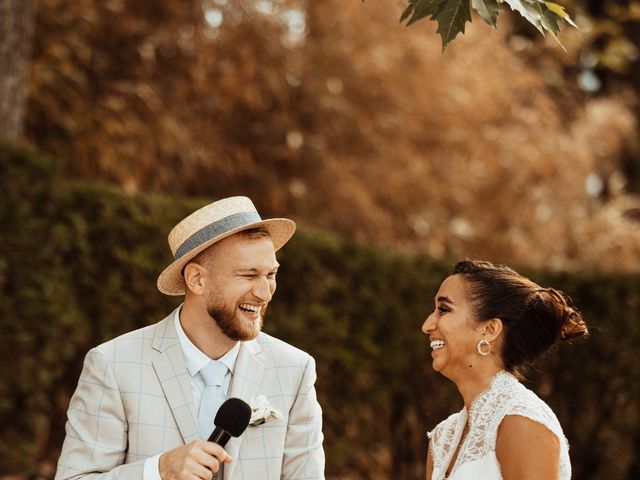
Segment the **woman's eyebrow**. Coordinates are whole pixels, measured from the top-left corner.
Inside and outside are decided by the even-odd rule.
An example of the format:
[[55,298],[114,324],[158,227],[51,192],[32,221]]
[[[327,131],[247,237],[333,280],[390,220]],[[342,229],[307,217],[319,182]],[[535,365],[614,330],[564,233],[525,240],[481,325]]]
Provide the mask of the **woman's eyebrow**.
[[438,296],[436,300],[441,303],[446,303],[451,305],[455,305],[455,304],[452,300],[445,296]]

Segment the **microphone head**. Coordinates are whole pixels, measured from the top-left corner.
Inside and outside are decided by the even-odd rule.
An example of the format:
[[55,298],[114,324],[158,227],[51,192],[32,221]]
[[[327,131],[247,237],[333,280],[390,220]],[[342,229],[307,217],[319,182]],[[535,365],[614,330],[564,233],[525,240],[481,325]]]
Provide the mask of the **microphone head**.
[[244,432],[248,425],[251,417],[251,408],[247,403],[240,399],[236,398],[229,398],[221,405],[215,417],[214,422],[215,426],[229,433],[234,437],[238,437]]

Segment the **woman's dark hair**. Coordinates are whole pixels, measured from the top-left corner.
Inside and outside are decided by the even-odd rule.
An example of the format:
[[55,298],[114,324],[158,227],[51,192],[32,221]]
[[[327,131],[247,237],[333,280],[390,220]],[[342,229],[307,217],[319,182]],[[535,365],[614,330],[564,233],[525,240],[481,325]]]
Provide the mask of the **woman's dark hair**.
[[480,321],[498,318],[502,321],[504,328],[504,337],[502,356],[506,369],[511,372],[517,372],[522,365],[532,362],[558,341],[588,334],[588,329],[580,314],[572,305],[571,299],[560,291],[550,288],[544,288],[506,266],[493,264],[485,261],[463,260],[455,265],[451,274],[458,274],[464,277],[474,316]]

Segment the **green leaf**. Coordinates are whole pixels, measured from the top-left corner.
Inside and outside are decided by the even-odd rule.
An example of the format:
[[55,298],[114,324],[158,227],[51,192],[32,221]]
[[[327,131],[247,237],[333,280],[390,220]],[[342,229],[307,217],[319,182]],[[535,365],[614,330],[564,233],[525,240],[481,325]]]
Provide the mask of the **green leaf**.
[[437,31],[441,36],[443,45],[441,50],[444,50],[449,42],[454,39],[458,33],[464,33],[465,29],[465,25],[467,21],[471,22],[471,12],[469,0],[448,0],[439,6],[437,12],[433,15],[433,19],[438,21],[438,27]]
[[415,9],[416,0],[409,0],[408,4],[404,11],[402,13],[400,17],[399,22],[402,23],[412,14]]
[[497,18],[499,13],[499,9],[498,0],[472,0],[472,7],[476,10],[486,23],[494,27],[495,29]]
[[562,6],[554,2],[543,0],[407,0],[407,5],[400,17],[400,23],[404,23],[408,26],[424,18],[429,17],[438,22],[437,32],[441,35],[443,52],[451,41],[460,33],[464,33],[466,22],[471,22],[471,8],[475,9],[485,22],[495,28],[500,10],[500,3],[507,3],[513,11],[517,12],[537,29],[543,36],[547,31],[561,45],[557,36],[562,20],[578,28]]
[[558,21],[562,19],[550,10],[543,4],[539,4],[538,6],[539,10],[540,8],[542,25],[544,29],[551,32],[556,36],[560,29]]
[[560,29],[558,22],[563,19],[553,11],[547,8],[546,4],[541,4],[540,7],[542,14],[542,24],[543,26],[566,53],[565,47],[562,44],[557,36]]
[[546,7],[558,16],[574,27],[578,28],[577,26],[570,17],[568,13],[565,11],[564,7],[560,5],[553,2],[545,1],[544,3]]
[[409,0],[409,4],[400,17],[400,23],[401,23],[408,19],[406,26],[408,26],[426,17],[434,14],[440,4],[448,0]]
[[537,5],[539,2],[524,0],[502,0],[511,7],[511,9],[519,13],[537,29],[544,35],[544,30],[542,24],[542,14]]

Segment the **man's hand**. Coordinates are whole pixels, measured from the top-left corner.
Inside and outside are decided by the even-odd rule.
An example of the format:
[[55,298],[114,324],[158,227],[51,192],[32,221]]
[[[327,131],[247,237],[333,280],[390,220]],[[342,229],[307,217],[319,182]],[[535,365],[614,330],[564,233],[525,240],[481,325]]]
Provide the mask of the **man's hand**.
[[194,440],[188,444],[165,453],[160,456],[158,465],[160,476],[162,480],[183,480],[197,478],[205,480],[211,480],[213,476],[219,469],[221,463],[228,463],[233,460],[220,445],[202,440]]

